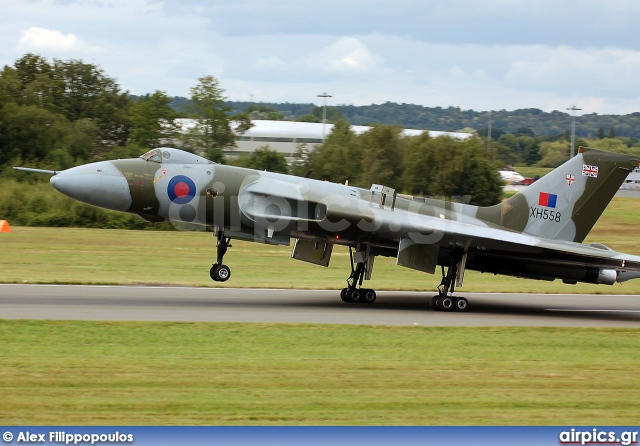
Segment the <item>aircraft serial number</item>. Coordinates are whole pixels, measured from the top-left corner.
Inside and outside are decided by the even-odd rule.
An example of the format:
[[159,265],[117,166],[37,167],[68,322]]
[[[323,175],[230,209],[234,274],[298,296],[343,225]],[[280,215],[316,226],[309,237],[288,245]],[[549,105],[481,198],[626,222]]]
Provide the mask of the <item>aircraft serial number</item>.
[[561,214],[560,212],[547,209],[543,209],[535,207],[531,207],[530,218],[533,218],[558,222],[562,221],[561,220]]

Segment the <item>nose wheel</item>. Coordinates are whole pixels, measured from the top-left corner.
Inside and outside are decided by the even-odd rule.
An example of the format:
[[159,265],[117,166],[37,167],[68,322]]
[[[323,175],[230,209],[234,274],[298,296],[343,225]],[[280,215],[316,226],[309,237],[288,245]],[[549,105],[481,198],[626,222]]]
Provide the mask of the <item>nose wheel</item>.
[[224,236],[224,231],[220,228],[217,234],[217,261],[212,266],[210,270],[210,276],[212,280],[219,282],[225,282],[230,278],[231,272],[229,267],[223,264],[223,260],[228,248],[232,247],[230,243],[231,239]]
[[226,265],[222,264],[218,265],[219,264],[213,264],[210,270],[210,276],[212,280],[220,282],[224,282],[228,280],[231,274],[230,268]]

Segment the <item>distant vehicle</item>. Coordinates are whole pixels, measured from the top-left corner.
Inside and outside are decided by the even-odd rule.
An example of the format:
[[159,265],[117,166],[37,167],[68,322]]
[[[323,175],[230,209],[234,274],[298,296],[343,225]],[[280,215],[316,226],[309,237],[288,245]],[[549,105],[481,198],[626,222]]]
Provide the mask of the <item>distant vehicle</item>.
[[620,187],[621,190],[640,190],[640,168],[636,168],[630,173]]
[[524,177],[517,172],[512,170],[500,170],[499,173],[503,181],[508,184],[517,184],[525,180],[525,177]]
[[528,186],[534,183],[537,179],[538,178],[531,178],[525,177],[523,180],[516,183],[515,184],[515,185]]

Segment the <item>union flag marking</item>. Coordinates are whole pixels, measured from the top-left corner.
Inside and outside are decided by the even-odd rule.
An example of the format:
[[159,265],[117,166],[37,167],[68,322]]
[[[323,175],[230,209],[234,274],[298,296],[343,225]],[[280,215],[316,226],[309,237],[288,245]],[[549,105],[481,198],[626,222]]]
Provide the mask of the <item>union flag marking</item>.
[[584,176],[592,177],[596,178],[598,175],[598,166],[590,165],[583,165],[583,169],[582,174]]

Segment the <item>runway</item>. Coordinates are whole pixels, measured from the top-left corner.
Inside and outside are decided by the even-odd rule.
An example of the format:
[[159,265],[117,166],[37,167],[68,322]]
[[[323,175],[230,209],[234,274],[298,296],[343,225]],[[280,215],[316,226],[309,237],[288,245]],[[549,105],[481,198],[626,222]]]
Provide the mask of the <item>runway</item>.
[[129,286],[14,285],[0,283],[0,319],[28,319],[209,322],[259,322],[390,325],[401,326],[568,326],[595,327],[640,327],[640,296],[607,295],[459,293],[469,299],[470,309],[464,313],[433,311],[427,305],[433,293],[409,292],[379,292],[375,304],[347,304],[340,300],[338,291],[310,290],[295,290]]

